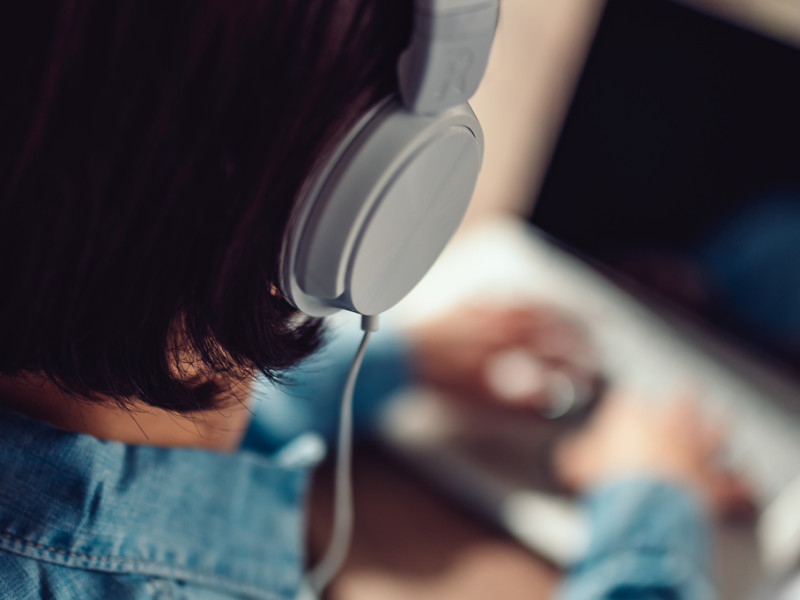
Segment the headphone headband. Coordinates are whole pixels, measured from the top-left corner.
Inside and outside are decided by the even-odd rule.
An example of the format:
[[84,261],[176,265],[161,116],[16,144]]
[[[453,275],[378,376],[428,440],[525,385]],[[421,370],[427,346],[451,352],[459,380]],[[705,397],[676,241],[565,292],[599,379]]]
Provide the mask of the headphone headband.
[[485,70],[497,22],[499,0],[415,0],[412,36],[409,45],[399,58],[398,73],[400,92],[404,104],[412,112],[424,114],[438,113],[452,106],[466,102],[476,90]]

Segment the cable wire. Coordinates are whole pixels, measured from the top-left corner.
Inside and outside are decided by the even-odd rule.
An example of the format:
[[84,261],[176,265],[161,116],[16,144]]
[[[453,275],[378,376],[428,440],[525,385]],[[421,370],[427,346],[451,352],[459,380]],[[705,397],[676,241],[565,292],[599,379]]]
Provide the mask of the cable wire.
[[331,537],[325,554],[309,575],[311,586],[318,597],[340,569],[347,555],[352,535],[353,521],[352,473],[353,401],[355,384],[371,334],[378,329],[378,316],[363,316],[361,326],[364,334],[347,374],[341,397],[335,476],[334,507],[334,521]]

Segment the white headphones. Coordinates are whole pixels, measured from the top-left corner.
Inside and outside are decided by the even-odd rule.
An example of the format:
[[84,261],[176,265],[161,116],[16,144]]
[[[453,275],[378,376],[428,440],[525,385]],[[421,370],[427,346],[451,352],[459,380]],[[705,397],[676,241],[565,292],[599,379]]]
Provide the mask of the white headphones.
[[499,0],[415,0],[414,25],[411,42],[398,61],[399,94],[382,102],[360,120],[312,176],[299,196],[284,238],[281,261],[282,292],[302,311],[313,316],[325,316],[343,308],[364,315],[378,315],[401,300],[430,268],[458,226],[470,200],[482,159],[483,135],[477,119],[466,101],[474,92],[483,76],[497,21]]

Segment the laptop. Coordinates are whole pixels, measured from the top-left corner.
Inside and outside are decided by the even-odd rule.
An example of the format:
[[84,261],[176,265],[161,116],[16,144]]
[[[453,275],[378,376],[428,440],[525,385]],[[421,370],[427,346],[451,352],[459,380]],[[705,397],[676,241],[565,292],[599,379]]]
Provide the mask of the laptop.
[[[457,300],[475,296],[498,301],[523,298],[554,304],[581,321],[604,360],[602,369],[610,384],[641,392],[642,397],[661,396],[687,382],[702,389],[704,409],[725,418],[731,427],[727,459],[748,480],[762,511],[755,530],[724,546],[737,554],[723,558],[723,570],[749,580],[760,563],[778,571],[795,567],[800,551],[800,425],[800,84],[800,50],[792,44],[684,3],[667,0],[608,0],[528,223],[497,221],[459,238],[400,309],[401,316],[445,309]],[[389,447],[458,499],[500,524],[521,541],[558,564],[569,564],[586,544],[585,525],[575,502],[559,493],[537,461],[567,425],[484,414],[466,414],[424,390],[411,390],[388,411],[382,437]]]

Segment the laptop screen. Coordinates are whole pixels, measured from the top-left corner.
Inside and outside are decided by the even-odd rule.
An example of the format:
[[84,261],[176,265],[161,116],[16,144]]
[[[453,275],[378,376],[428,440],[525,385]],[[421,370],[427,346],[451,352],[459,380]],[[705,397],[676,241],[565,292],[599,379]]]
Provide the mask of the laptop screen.
[[655,292],[800,374],[800,50],[669,0],[609,0],[603,15],[531,218],[535,226],[607,272]]

